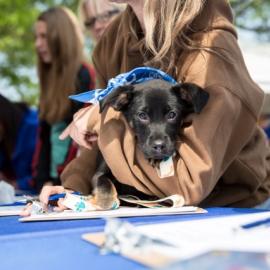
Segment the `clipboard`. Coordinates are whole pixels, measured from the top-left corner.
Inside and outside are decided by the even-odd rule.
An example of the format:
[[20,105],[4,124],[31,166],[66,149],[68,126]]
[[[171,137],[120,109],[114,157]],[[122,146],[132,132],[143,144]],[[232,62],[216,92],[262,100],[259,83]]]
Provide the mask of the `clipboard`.
[[[138,226],[134,229],[124,225],[124,221],[120,220],[112,226],[105,227],[104,232],[83,234],[82,239],[103,248],[107,246],[112,247],[116,246],[119,248],[111,248],[108,250],[116,253],[152,268],[166,267],[175,263],[180,266],[171,269],[186,269],[184,262],[192,261],[195,257],[197,262],[202,261],[196,266],[206,264],[215,251],[226,252],[231,256],[226,256],[224,261],[232,262],[231,258],[235,259],[240,258],[239,263],[242,263],[241,258],[248,258],[259,253],[269,260],[270,252],[270,244],[264,239],[268,239],[270,235],[269,227],[264,227],[252,230],[245,230],[235,231],[243,224],[267,217],[269,217],[269,212],[259,212],[257,213],[232,215],[230,216],[219,216],[206,219],[190,220],[141,225]],[[136,235],[140,234],[145,236],[149,239],[155,239],[167,245],[162,245],[152,244],[143,246],[148,241],[140,241],[138,237],[132,237],[133,231]],[[222,260],[222,256],[216,259],[216,269],[220,266],[218,262]],[[195,269],[196,262],[192,267],[187,269]],[[237,255],[234,251],[238,251]]]
[[98,210],[86,212],[75,212],[71,210],[67,210],[62,212],[53,212],[49,213],[32,215],[28,217],[23,217],[18,220],[24,222],[42,221],[63,220],[87,219],[104,218],[129,217],[153,216],[162,215],[172,215],[195,214],[200,214],[207,213],[207,211],[201,208],[193,206],[187,206],[171,208],[145,208],[129,207],[121,206],[117,209],[102,211],[98,211]]
[[[175,261],[175,258],[173,258],[165,254],[160,251],[152,249],[153,250],[139,250],[135,251],[134,249],[131,251],[122,251],[121,250],[120,255],[127,258],[142,264],[148,267],[155,268],[166,266],[170,264]],[[100,232],[98,233],[92,233],[84,234],[82,235],[82,239],[86,241],[99,247],[102,247],[105,241],[105,234],[104,232]]]

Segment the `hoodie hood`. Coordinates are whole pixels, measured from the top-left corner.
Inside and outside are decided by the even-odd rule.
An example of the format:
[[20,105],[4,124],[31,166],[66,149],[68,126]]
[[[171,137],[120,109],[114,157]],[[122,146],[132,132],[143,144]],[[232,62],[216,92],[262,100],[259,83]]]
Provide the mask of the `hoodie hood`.
[[194,20],[191,26],[192,30],[196,32],[204,31],[221,30],[227,31],[231,33],[235,36],[237,36],[235,29],[233,25],[233,15],[232,10],[228,1],[224,0],[206,0],[203,8],[201,12]]
[[178,80],[196,83],[204,88],[213,87],[222,87],[228,90],[241,100],[248,108],[253,116],[257,119],[260,113],[264,97],[264,93],[252,79],[247,68],[241,51],[238,45],[237,38],[237,33],[233,21],[233,14],[228,0],[206,0],[205,4],[200,14],[194,20],[191,25],[192,33],[191,31],[190,38],[197,41],[203,49],[201,50],[194,50],[190,52],[185,52],[179,59],[180,70]]

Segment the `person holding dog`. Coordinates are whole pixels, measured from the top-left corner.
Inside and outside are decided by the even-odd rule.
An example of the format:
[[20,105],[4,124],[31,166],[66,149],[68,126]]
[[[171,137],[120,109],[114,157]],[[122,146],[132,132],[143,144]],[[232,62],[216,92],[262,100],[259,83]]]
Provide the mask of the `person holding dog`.
[[69,139],[61,141],[58,137],[72,119],[73,114],[82,106],[82,104],[71,102],[68,98],[69,95],[95,88],[95,76],[93,68],[86,62],[83,51],[83,35],[78,20],[71,10],[64,7],[53,7],[43,12],[39,15],[35,24],[35,45],[38,63],[37,65],[40,87],[39,112],[40,125],[39,128],[39,138],[34,157],[33,165],[34,169],[33,176],[38,192],[46,184],[60,184],[59,177],[66,164],[76,156],[77,146]]
[[[91,148],[82,150],[81,155],[72,161],[61,174],[62,186],[45,187],[40,194],[41,201],[46,204],[51,194],[74,190],[87,194],[93,192],[89,180],[94,174],[96,166],[95,159],[98,147],[107,164],[119,183],[134,187],[139,191],[150,196],[163,197],[177,193],[184,197],[186,205],[245,207],[260,207],[269,208],[270,186],[270,150],[264,133],[257,123],[264,97],[263,91],[253,82],[248,73],[240,50],[237,43],[237,35],[233,23],[233,16],[228,0],[169,0],[115,0],[111,2],[128,4],[127,9],[115,19],[101,38],[94,51],[93,58],[100,88],[106,88],[108,81],[117,75],[142,66],[150,66],[164,71],[180,83],[196,83],[209,94],[208,102],[200,114],[191,114],[185,119],[173,159],[174,175],[161,179],[152,165],[148,163],[134,144],[134,137],[120,113],[113,110],[106,110],[100,115],[98,105],[90,106],[88,113],[76,114],[74,121],[82,135],[88,132],[88,136],[80,137],[88,140],[83,145]],[[97,143],[92,141],[97,138]]]

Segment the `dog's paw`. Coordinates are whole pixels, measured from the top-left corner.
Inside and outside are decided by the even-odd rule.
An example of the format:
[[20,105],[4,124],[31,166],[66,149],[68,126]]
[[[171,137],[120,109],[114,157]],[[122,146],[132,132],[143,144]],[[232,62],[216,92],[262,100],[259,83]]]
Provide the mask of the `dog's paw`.
[[118,207],[119,205],[119,200],[118,198],[116,189],[110,179],[105,176],[100,176],[97,181],[96,186],[93,192],[92,204],[93,203],[100,210],[105,210],[114,209]]

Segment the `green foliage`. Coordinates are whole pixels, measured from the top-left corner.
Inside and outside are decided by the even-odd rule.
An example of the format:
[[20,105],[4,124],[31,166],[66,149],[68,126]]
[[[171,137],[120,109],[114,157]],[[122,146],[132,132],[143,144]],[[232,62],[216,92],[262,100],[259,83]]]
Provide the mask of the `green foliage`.
[[270,0],[247,0],[243,1],[239,0],[229,0],[232,6],[235,14],[235,22],[238,27],[243,29],[252,31],[257,33],[259,38],[262,38],[269,41],[270,39]]
[[[70,7],[75,13],[78,4],[78,0],[16,0],[10,1],[4,0],[0,0],[0,80],[1,92],[5,91],[6,96],[9,96],[10,89],[14,89],[19,97],[18,99],[26,101],[33,105],[37,104],[38,90],[38,81],[35,69],[35,57],[34,44],[33,25],[39,13],[49,7],[57,5],[62,5]],[[258,33],[263,38],[270,40],[270,0],[230,0],[235,13],[235,21],[238,26],[245,29],[249,29]]]
[[[6,92],[13,87],[18,95],[20,100],[23,100],[33,105],[37,104],[38,90],[38,81],[35,69],[35,60],[33,25],[39,13],[49,7],[57,5],[63,5],[71,8],[76,12],[77,0],[49,0],[45,1],[29,0],[14,0],[12,1],[0,0],[0,71],[2,92],[8,96],[10,95]],[[3,87],[8,90],[3,91]]]
[[1,61],[0,70],[1,77],[6,79],[8,85],[15,86],[18,93],[23,100],[27,99],[22,88],[33,88],[34,84],[28,74],[25,74],[25,70],[32,67],[34,63],[33,54],[33,42],[32,25],[38,12],[38,10],[32,6],[31,1],[21,1],[19,0],[10,2],[2,0],[0,4],[0,57]]

